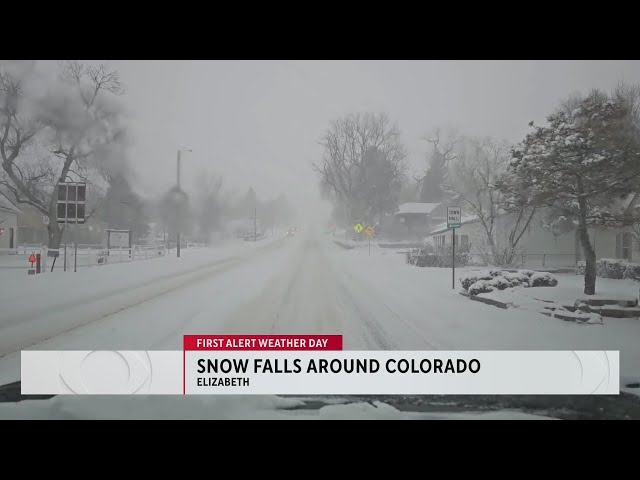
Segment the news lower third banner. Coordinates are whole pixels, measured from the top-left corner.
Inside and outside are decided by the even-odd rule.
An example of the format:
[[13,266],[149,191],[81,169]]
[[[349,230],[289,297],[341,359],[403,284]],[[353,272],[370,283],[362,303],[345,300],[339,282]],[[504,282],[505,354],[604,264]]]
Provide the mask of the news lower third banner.
[[183,351],[21,351],[21,391],[23,395],[87,394],[92,395],[173,395],[209,394],[214,395],[358,395],[487,394],[619,394],[619,351],[344,351],[342,337],[338,335],[230,335],[189,335],[184,337]]

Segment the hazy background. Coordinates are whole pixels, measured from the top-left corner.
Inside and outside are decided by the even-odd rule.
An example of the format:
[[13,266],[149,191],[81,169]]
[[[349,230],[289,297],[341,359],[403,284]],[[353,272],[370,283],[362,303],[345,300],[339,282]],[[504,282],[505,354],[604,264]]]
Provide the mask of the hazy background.
[[594,88],[611,89],[619,80],[640,81],[640,62],[618,61],[110,61],[111,65],[119,70],[127,88],[124,100],[132,115],[132,126],[136,141],[132,159],[146,193],[158,193],[175,182],[175,160],[177,147],[191,148],[194,152],[184,155],[183,178],[188,185],[203,168],[224,175],[227,185],[243,191],[252,185],[260,198],[284,193],[298,202],[317,198],[317,179],[310,167],[323,154],[318,141],[332,118],[353,112],[387,112],[392,121],[397,121],[410,154],[409,163],[416,167],[423,167],[427,146],[421,137],[437,126],[453,126],[470,135],[489,135],[517,142],[531,120],[542,121],[569,92]]

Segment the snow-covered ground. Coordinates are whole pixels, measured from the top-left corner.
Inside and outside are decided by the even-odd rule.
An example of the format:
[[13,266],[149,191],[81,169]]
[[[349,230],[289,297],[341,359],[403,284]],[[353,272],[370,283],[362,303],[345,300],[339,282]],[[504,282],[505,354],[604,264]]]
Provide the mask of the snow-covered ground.
[[[19,380],[19,350],[27,348],[39,349],[126,350],[181,349],[182,334],[344,334],[344,349],[455,350],[570,350],[595,349],[620,350],[624,381],[640,378],[640,321],[621,319],[598,325],[579,325],[546,317],[534,311],[514,308],[503,310],[461,296],[459,282],[452,288],[451,269],[423,268],[407,266],[400,251],[376,247],[345,249],[333,243],[333,236],[304,229],[297,236],[253,243],[244,242],[204,253],[194,250],[180,259],[170,258],[104,267],[59,275],[54,283],[49,277],[19,279],[0,294],[4,312],[0,313],[0,385]],[[113,400],[67,396],[46,401],[28,401],[17,404],[0,404],[0,416],[46,416],[63,417],[73,414],[88,418],[124,415],[156,416],[166,418],[189,416],[243,418],[253,417],[376,418],[435,418],[433,414],[411,414],[396,411],[388,405],[376,408],[368,404],[332,405],[313,412],[305,410],[285,411],[273,406],[274,399],[241,398],[234,402],[228,399],[149,399],[149,410],[140,398],[124,397]],[[558,275],[561,284],[544,292],[570,298],[579,296],[581,278],[569,275]],[[599,287],[625,294],[638,293],[635,282],[597,279]],[[106,402],[114,408],[102,411]],[[523,414],[503,413],[510,418]]]
[[516,419],[521,420],[542,420],[550,418],[516,411],[507,411],[459,413],[443,413],[403,412],[383,402],[361,402],[329,404],[318,409],[291,409],[303,403],[299,400],[272,396],[233,397],[229,396],[212,396],[168,397],[161,396],[137,397],[105,396],[88,399],[84,397],[57,397],[47,401],[25,401],[18,403],[0,403],[0,419],[97,419],[101,420],[120,419],[124,420],[165,419],[235,419],[239,420],[256,419],[323,420],[352,419],[405,420],[465,420],[469,419],[486,420]]
[[[640,378],[640,319],[605,319],[604,325],[580,325],[543,316],[536,311],[524,309],[502,309],[472,301],[460,295],[459,275],[476,268],[470,267],[456,270],[455,290],[452,286],[451,269],[411,267],[405,264],[403,255],[378,249],[369,256],[366,250],[359,249],[343,252],[342,257],[346,274],[359,276],[361,284],[366,284],[380,293],[369,298],[373,314],[380,318],[396,318],[395,327],[397,338],[404,338],[400,333],[402,323],[414,328],[438,349],[567,350],[620,350],[623,383]],[[578,298],[582,298],[583,278],[570,274],[555,274],[559,281],[558,287],[522,289],[524,293],[555,301],[570,300],[572,304]],[[637,298],[639,283],[629,280],[597,279],[597,291],[598,295]]]
[[15,269],[10,279],[3,278],[0,293],[0,357],[93,322],[126,308],[189,285],[216,272],[221,272],[264,252],[279,248],[283,237],[274,237],[257,242],[232,242],[218,247],[188,250],[183,250],[180,258],[170,256],[149,260],[106,265],[74,272],[60,270],[40,275],[27,275]]

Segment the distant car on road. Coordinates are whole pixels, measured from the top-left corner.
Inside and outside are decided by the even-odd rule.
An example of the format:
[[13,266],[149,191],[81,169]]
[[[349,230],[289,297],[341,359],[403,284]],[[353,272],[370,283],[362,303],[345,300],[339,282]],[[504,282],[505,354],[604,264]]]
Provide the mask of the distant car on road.
[[291,237],[295,236],[296,232],[296,230],[294,229],[289,229],[287,232],[287,237]]

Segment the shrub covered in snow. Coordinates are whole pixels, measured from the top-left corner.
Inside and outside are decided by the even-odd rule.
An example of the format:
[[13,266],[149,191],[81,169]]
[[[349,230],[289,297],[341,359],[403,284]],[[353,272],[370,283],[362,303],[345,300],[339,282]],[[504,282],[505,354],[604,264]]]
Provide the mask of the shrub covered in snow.
[[513,286],[523,286],[528,287],[530,283],[530,275],[520,272],[508,272],[504,273],[504,278],[511,282]]
[[468,293],[471,295],[477,295],[483,293],[488,293],[494,291],[494,287],[490,285],[488,280],[479,280],[468,287]]
[[[412,250],[406,254],[406,263],[420,267],[450,267],[452,263],[452,248],[435,248],[430,245],[425,245],[424,247]],[[469,258],[468,251],[463,249],[456,249],[455,260],[456,266],[465,266],[469,264]]]
[[625,269],[626,269],[627,262],[617,259],[601,259],[597,264],[597,275],[604,278],[621,279],[623,278]]
[[558,281],[556,277],[551,274],[547,272],[536,272],[530,277],[531,287],[554,287],[558,285]]
[[522,270],[518,270],[518,273],[525,275],[528,277],[530,277],[536,273],[535,271],[526,269],[520,269]]
[[513,284],[503,276],[499,275],[489,281],[489,285],[498,289],[499,290],[504,290],[507,288],[513,287]]
[[636,264],[628,263],[624,271],[623,276],[624,279],[630,279],[638,281],[640,281],[640,265]]
[[476,271],[472,271],[462,275],[459,280],[464,290],[469,290],[470,286],[477,282],[481,280],[491,280],[496,277],[502,274],[502,272],[498,270],[480,270]]
[[529,270],[520,270],[516,272],[512,272],[497,270],[479,270],[465,273],[461,276],[459,280],[464,290],[473,295],[477,295],[477,293],[472,293],[472,288],[475,284],[474,290],[478,291],[482,288],[488,288],[500,290],[513,287],[530,287],[557,286],[558,282],[554,276],[547,272],[536,272]]
[[[487,293],[491,292],[495,290],[504,290],[514,286],[513,283],[508,280],[502,275],[492,276],[490,279],[479,279],[468,287],[468,293],[471,295],[477,295],[483,293]],[[488,274],[488,271],[483,272]]]
[[[614,279],[632,279],[640,282],[640,264],[634,264],[622,259],[599,259],[596,264],[596,274],[598,277]],[[585,275],[586,261],[580,261],[576,270],[576,275]]]

